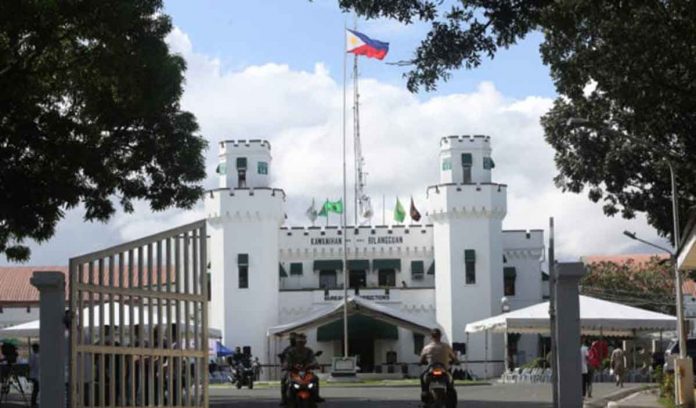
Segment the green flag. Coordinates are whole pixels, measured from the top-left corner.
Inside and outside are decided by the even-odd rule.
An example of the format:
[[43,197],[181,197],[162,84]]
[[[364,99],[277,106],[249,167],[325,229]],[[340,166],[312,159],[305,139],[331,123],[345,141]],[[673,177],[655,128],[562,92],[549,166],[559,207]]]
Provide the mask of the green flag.
[[339,214],[343,213],[343,205],[342,200],[334,201],[330,201],[327,199],[322,206],[321,211],[317,214],[320,216],[328,216],[328,212],[333,212]]
[[401,223],[405,220],[406,213],[403,207],[398,198],[397,197],[396,204],[394,211],[394,220],[400,223]]

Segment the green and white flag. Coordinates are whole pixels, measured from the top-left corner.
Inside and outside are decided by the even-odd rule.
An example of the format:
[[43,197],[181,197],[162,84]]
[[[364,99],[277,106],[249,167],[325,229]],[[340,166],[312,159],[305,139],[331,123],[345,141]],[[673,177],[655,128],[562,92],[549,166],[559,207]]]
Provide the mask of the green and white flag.
[[327,199],[323,205],[321,210],[318,215],[321,216],[328,216],[328,212],[333,212],[339,214],[343,214],[343,205],[342,200],[334,201],[330,201]]
[[311,206],[307,209],[306,214],[312,223],[314,223],[318,216],[318,213],[315,206],[315,201],[313,198]]
[[406,213],[402,205],[397,197],[396,203],[394,211],[394,220],[400,223],[402,223],[405,219]]

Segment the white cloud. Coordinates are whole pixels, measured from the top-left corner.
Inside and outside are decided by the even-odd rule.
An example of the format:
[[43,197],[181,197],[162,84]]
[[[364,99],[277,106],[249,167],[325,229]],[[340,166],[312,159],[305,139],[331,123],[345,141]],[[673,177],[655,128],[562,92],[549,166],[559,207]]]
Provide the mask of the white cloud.
[[[522,99],[509,98],[499,92],[493,83],[484,82],[472,93],[416,98],[404,89],[368,78],[361,80],[361,130],[368,182],[368,192],[372,197],[376,213],[375,222],[381,222],[382,195],[386,195],[387,223],[397,194],[406,206],[411,195],[425,213],[425,187],[438,181],[438,143],[442,136],[453,134],[487,134],[491,136],[496,164],[494,181],[508,184],[508,215],[503,226],[510,229],[547,228],[549,215],[556,217],[558,251],[561,258],[574,259],[583,254],[625,252],[636,248],[620,234],[625,229],[637,231],[648,239],[656,237],[643,218],[630,221],[606,218],[599,207],[582,195],[563,194],[553,186],[552,179],[555,172],[552,149],[545,143],[539,117],[551,107],[551,99],[532,96]],[[298,71],[285,64],[270,63],[234,71],[224,70],[219,60],[197,53],[187,34],[176,28],[167,39],[171,48],[187,58],[188,68],[182,106],[196,115],[211,148],[207,151],[208,187],[215,187],[218,140],[261,138],[271,141],[273,158],[272,170],[274,186],[286,189],[288,222],[296,225],[305,223],[304,214],[312,199],[339,198],[341,190],[341,122],[342,88],[323,64],[317,63],[312,71]],[[110,224],[100,227],[104,238],[96,242],[128,240],[201,218],[202,206],[190,211],[173,210],[153,215],[142,202],[134,215],[118,214]],[[79,234],[82,223],[73,213],[60,225],[58,237],[45,247],[35,248],[35,259],[61,259],[96,248],[78,241],[69,246],[64,240],[67,231]],[[349,165],[349,182],[354,169]],[[347,148],[352,153],[352,141]]]

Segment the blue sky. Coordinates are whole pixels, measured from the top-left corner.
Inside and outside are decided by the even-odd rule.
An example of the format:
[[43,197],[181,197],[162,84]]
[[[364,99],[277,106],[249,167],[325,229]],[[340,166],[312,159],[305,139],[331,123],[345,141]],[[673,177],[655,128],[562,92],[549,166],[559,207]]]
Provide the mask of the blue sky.
[[[189,0],[170,0],[165,2],[165,11],[172,16],[174,24],[189,35],[198,52],[218,58],[227,70],[240,70],[247,66],[275,62],[289,64],[293,70],[311,70],[316,62],[324,62],[334,79],[341,80],[344,44],[343,29],[346,20],[352,27],[353,17],[347,16],[340,11],[337,0],[279,0],[245,1],[200,0],[193,2]],[[456,71],[448,82],[439,84],[438,95],[474,91],[482,81],[492,81],[503,95],[515,98],[530,96],[554,97],[555,93],[548,68],[542,64],[538,49],[543,36],[535,32],[512,48],[499,51],[494,60],[487,60],[477,69]],[[372,37],[390,43],[390,52],[385,61],[398,61],[408,59],[427,32],[429,26],[423,23],[407,26],[388,20],[367,21],[358,20],[358,29]],[[407,69],[375,61],[366,61],[361,64],[361,74],[390,84],[406,86],[402,74]],[[418,95],[424,99],[432,95]]]
[[[313,198],[340,197],[341,188],[339,168],[342,96],[342,66],[345,50],[343,26],[346,19],[352,26],[352,17],[340,12],[336,0],[171,0],[165,2],[165,12],[172,16],[175,28],[167,38],[170,50],[183,56],[189,64],[181,107],[195,114],[210,148],[205,153],[208,176],[203,184],[207,188],[216,187],[217,141],[228,139],[264,138],[273,145],[272,184],[288,193],[286,226],[306,225],[305,211]],[[368,180],[366,192],[371,198],[377,215],[384,209],[389,223],[395,198],[414,198],[422,212],[427,211],[424,187],[437,182],[439,138],[451,134],[490,134],[496,161],[494,181],[508,184],[508,211],[503,225],[507,229],[546,228],[549,215],[556,218],[558,259],[576,260],[583,255],[652,251],[623,237],[621,230],[635,231],[644,238],[661,242],[642,214],[635,220],[605,217],[599,204],[591,203],[584,194],[565,194],[554,186],[552,179],[557,172],[553,160],[554,151],[545,141],[539,118],[549,109],[556,96],[548,68],[542,64],[538,49],[542,37],[537,32],[508,50],[499,50],[494,60],[486,60],[478,69],[454,72],[450,82],[440,83],[438,92],[409,95],[402,75],[405,69],[373,60],[361,59],[361,137]],[[153,214],[145,202],[138,202],[133,214],[117,213],[108,223],[85,223],[83,207],[70,210],[58,225],[55,236],[44,244],[29,243],[33,252],[31,262],[35,265],[64,265],[69,258],[206,217],[202,203],[189,210],[173,209]],[[372,37],[392,44],[386,61],[407,60],[428,31],[428,24],[404,26],[392,21],[360,21],[357,29]]]

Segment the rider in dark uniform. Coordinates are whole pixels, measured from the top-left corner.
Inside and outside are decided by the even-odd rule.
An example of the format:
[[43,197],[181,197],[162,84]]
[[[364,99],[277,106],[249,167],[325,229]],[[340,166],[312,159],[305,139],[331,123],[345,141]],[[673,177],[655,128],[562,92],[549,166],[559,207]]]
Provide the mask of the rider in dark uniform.
[[[296,334],[296,340],[295,347],[291,348],[286,355],[284,366],[285,370],[291,370],[294,366],[299,366],[307,368],[318,368],[319,366],[317,363],[314,351],[310,348],[306,347],[306,336],[303,334]],[[324,399],[319,396],[319,383],[317,378],[315,385],[315,402],[324,402]]]
[[[289,336],[289,344],[278,356],[283,367],[287,357],[287,355],[291,349],[295,347],[296,341],[296,332],[291,332]],[[287,378],[287,371],[282,376],[280,380],[281,390],[281,406],[287,406],[287,385],[288,387]]]

